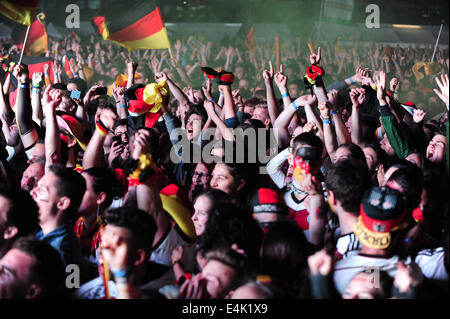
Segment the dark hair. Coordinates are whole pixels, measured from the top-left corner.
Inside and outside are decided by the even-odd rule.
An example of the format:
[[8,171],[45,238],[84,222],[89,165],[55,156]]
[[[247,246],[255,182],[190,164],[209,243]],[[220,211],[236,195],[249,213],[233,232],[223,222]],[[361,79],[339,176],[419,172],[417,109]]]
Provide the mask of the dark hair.
[[114,172],[112,169],[104,167],[93,167],[83,171],[83,172],[94,178],[93,189],[97,195],[104,191],[106,198],[102,204],[104,209],[110,206],[114,198],[118,192],[118,190],[121,186],[119,185]]
[[370,175],[367,166],[362,166],[359,161],[352,159],[345,159],[331,166],[327,171],[325,181],[327,189],[333,192],[336,198],[341,204],[346,211],[359,215],[360,209],[360,204],[365,191],[371,186]]
[[234,244],[243,249],[248,257],[250,262],[256,262],[259,251],[259,247],[262,235],[261,230],[258,224],[252,217],[249,211],[246,211],[228,201],[216,203],[215,207],[211,212],[204,231],[198,240],[198,245],[204,254],[212,250],[219,248],[229,248]]
[[156,224],[152,216],[148,213],[135,207],[125,206],[106,211],[104,215],[106,223],[115,226],[125,228],[130,232],[133,244],[136,249],[142,248],[147,252],[151,251],[154,238],[157,229]]
[[248,265],[248,261],[245,255],[239,253],[235,250],[231,248],[216,248],[216,249],[209,251],[205,254],[205,258],[209,261],[214,260],[226,265],[234,270],[234,274],[231,279],[231,284],[229,288],[229,291],[237,288],[246,282],[250,278],[250,273]]
[[223,201],[229,201],[230,199],[228,194],[220,190],[216,189],[209,189],[207,190],[199,193],[195,198],[193,202],[194,203],[200,196],[204,196],[211,200],[214,206],[218,203],[222,202]]
[[46,242],[30,237],[21,237],[15,241],[12,247],[21,251],[34,259],[29,274],[30,283],[38,283],[42,291],[40,298],[59,298],[63,297],[66,291],[64,286],[65,280],[65,271],[63,262],[60,255],[56,249]]
[[355,144],[351,143],[345,143],[347,144],[342,144],[337,148],[340,148],[344,147],[350,151],[350,158],[354,159],[361,162],[360,163],[364,166],[367,167],[367,163],[365,157],[365,155],[362,149],[362,148]]
[[62,90],[67,91],[67,87],[66,84],[62,83],[56,83],[52,85],[53,90],[54,89],[58,89]]
[[67,84],[72,83],[74,83],[77,87],[80,92],[81,90],[81,94],[80,98],[83,98],[87,90],[87,82],[84,80],[80,78],[72,78],[67,81]]
[[186,125],[188,120],[191,115],[195,114],[201,116],[202,128],[206,122],[208,117],[206,112],[202,105],[192,105],[185,115],[185,125]]
[[50,165],[50,171],[57,176],[59,182],[55,186],[57,190],[59,196],[66,196],[70,198],[70,204],[67,211],[71,217],[74,217],[78,210],[81,204],[84,194],[86,190],[86,184],[85,180],[81,175],[81,174],[74,170],[60,165]]
[[28,192],[21,189],[11,189],[0,187],[0,196],[4,197],[8,200],[10,205],[9,209],[6,213],[6,219],[5,226],[15,226],[18,231],[15,237],[16,238],[33,234],[39,228],[39,221],[38,208],[36,203]]
[[324,145],[322,141],[318,136],[311,132],[304,132],[295,137],[293,141],[293,151],[295,152],[298,147],[300,144],[305,145],[306,145],[320,149],[322,151]]
[[423,185],[423,174],[421,169],[413,163],[405,161],[405,163],[392,174],[389,178],[386,184],[388,186],[389,182],[394,181],[400,186],[401,190],[399,190],[402,194],[404,199],[407,211],[409,214],[413,210],[419,206],[421,200],[421,196]]
[[270,224],[269,228],[262,241],[261,245],[260,266],[261,266],[260,273],[265,274],[270,276],[274,285],[283,290],[290,297],[304,297],[309,295],[309,287],[307,258],[312,252],[312,248],[302,231],[294,221],[277,221]]
[[118,119],[114,122],[113,129],[114,130],[119,126],[126,126],[128,129],[128,120],[126,119]]
[[384,168],[385,167],[388,165],[388,156],[386,152],[378,145],[376,144],[366,144],[362,147],[365,148],[371,148],[376,153],[378,164],[382,164]]

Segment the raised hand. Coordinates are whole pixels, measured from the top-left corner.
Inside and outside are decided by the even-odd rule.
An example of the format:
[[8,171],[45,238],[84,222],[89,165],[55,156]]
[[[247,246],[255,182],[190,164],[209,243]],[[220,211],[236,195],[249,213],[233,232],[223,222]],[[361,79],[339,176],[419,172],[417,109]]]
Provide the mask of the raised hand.
[[125,87],[119,86],[117,86],[114,82],[113,87],[113,89],[112,94],[116,101],[120,99],[124,98]]
[[413,116],[413,120],[415,123],[419,123],[423,121],[424,117],[426,116],[426,112],[425,112],[421,109],[414,109]]
[[436,89],[433,90],[439,97],[448,107],[449,103],[449,78],[448,74],[442,74],[441,77],[441,82],[437,76],[435,79],[439,87],[439,89],[440,90]]
[[311,121],[312,122],[307,122],[303,127],[302,133],[311,132],[315,134],[318,130],[316,123]]
[[352,89],[350,92],[350,97],[351,101],[354,106],[358,107],[364,102],[365,96],[365,89],[359,88],[355,88],[357,89]]
[[159,83],[159,82],[163,81],[167,81],[168,78],[167,77],[166,73],[162,72],[157,72],[155,75],[155,81]]
[[280,64],[280,68],[279,72],[276,73],[274,78],[276,84],[280,90],[280,92],[282,88],[285,89],[287,88],[287,83],[288,77],[284,74],[283,73],[283,66],[284,65]]
[[127,70],[128,74],[134,74],[138,66],[138,63],[135,62],[131,60],[127,60],[126,62]]
[[377,93],[377,97],[380,103],[381,103],[382,101],[384,106],[386,103],[385,95],[386,81],[386,75],[384,71],[380,71],[375,77],[376,81]]
[[43,73],[41,72],[34,72],[32,76],[32,85],[35,86],[40,86],[43,80]]
[[272,83],[274,74],[272,63],[273,62],[269,61],[269,70],[264,70],[262,74],[263,76],[264,81],[266,85],[270,85]]
[[117,116],[113,111],[107,108],[103,108],[105,109],[98,109],[98,110],[95,116],[95,120],[97,121],[101,121],[106,128],[110,131],[112,131],[114,124],[118,117]]
[[213,114],[214,114],[215,110],[214,107],[214,103],[209,100],[205,99],[203,104],[206,111],[207,111],[208,115]]
[[318,107],[320,112],[320,116],[323,118],[330,118],[330,110],[331,104],[328,102],[323,101],[325,102],[320,102]]
[[338,107],[338,90],[332,89],[334,90],[330,90],[327,94],[328,100],[334,110],[335,109]]
[[310,63],[313,64],[319,64],[321,60],[321,49],[322,48],[318,47],[317,53],[311,54],[309,58],[310,59]]
[[240,92],[238,88],[236,91],[235,89],[232,93],[233,100],[235,105],[239,105],[243,106],[244,104],[244,102],[242,96],[241,97]]
[[312,106],[313,105],[317,102],[317,98],[316,95],[311,96],[310,94],[309,94],[298,97],[295,101],[295,104],[298,106],[303,106],[308,105]]
[[24,64],[19,64],[21,65],[17,65],[14,67],[13,74],[18,81],[24,83],[29,81],[29,75],[28,66]]
[[134,160],[138,159],[140,155],[146,152],[147,152],[148,148],[150,145],[150,132],[146,130],[139,130],[139,131],[135,133],[134,138],[133,146],[133,150],[131,155]]
[[212,99],[211,90],[211,83],[210,79],[206,79],[205,84],[206,82],[206,87],[202,87],[202,90],[207,100],[211,100]]

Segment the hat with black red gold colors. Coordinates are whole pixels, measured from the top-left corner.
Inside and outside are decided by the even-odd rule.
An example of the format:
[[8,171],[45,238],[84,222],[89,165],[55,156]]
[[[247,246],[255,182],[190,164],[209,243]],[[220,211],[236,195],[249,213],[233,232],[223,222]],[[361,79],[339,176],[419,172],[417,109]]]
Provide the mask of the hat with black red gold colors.
[[287,215],[288,213],[288,209],[283,200],[274,190],[267,188],[260,188],[252,198],[250,203],[254,213],[271,213]]
[[396,190],[385,187],[373,187],[364,194],[360,208],[360,215],[357,222],[354,225],[353,230],[361,244],[370,248],[379,249],[385,249],[389,247],[391,243],[391,233],[399,228],[406,216],[406,212],[401,193]]

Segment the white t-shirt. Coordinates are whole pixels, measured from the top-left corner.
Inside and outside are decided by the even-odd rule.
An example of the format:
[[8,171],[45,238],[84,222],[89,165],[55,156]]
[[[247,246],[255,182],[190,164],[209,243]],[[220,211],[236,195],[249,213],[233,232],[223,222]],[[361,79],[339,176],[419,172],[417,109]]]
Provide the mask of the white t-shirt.
[[[386,271],[390,277],[395,277],[397,271],[397,267],[396,265],[399,260],[399,256],[394,256],[390,258],[382,258],[365,256],[358,254],[353,254],[345,258],[340,260],[335,264],[333,277],[336,289],[342,295],[353,277],[360,272],[366,272],[373,275],[376,279],[376,271]],[[409,264],[411,260],[408,260],[404,263]]]
[[449,281],[449,277],[444,263],[445,251],[443,247],[441,247],[434,249],[426,249],[419,252],[416,257],[415,261],[420,267],[424,276],[430,279],[441,280]]
[[183,239],[174,227],[171,228],[169,232],[161,243],[152,252],[150,261],[164,265],[171,266],[171,258],[172,252],[176,247],[180,246],[184,246],[184,251],[182,263],[185,268],[184,270],[188,272],[194,272],[195,270],[196,263],[195,248],[194,244],[190,244]]
[[341,259],[346,258],[352,254],[356,254],[360,251],[361,247],[361,245],[358,239],[354,233],[352,231],[352,233],[341,235],[337,238],[336,245],[335,256],[336,260],[340,260]]

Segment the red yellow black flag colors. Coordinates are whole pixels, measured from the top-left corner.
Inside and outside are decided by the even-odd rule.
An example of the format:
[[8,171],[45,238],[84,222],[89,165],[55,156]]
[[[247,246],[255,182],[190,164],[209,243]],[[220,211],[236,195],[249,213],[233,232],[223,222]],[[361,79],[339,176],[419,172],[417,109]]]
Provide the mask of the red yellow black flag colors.
[[13,20],[17,22],[29,26],[33,22],[34,14],[40,0],[0,0],[0,13]]
[[[165,26],[158,6],[154,10],[141,17],[132,10],[125,12],[120,17],[121,21],[118,22],[115,20],[108,21],[107,17],[101,16],[95,17],[93,21],[103,39],[113,41],[130,50],[143,49],[157,49],[170,48],[170,44]],[[122,23],[122,27],[118,25]]]

